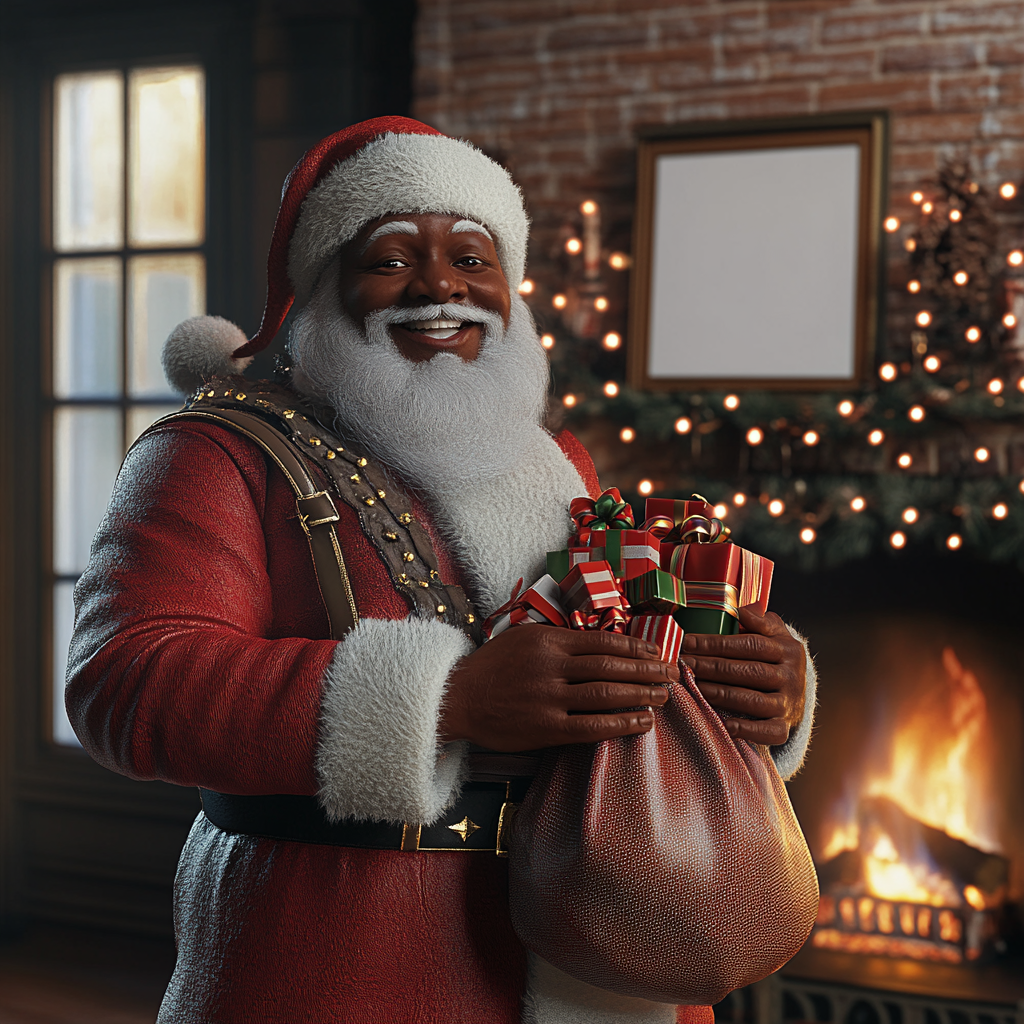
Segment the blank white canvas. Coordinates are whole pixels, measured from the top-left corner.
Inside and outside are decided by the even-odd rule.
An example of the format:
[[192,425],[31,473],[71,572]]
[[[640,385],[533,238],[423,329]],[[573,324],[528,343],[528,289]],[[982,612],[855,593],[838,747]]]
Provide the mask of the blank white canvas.
[[851,144],[667,155],[657,159],[648,372],[651,377],[710,378],[850,378],[854,376],[860,147]]

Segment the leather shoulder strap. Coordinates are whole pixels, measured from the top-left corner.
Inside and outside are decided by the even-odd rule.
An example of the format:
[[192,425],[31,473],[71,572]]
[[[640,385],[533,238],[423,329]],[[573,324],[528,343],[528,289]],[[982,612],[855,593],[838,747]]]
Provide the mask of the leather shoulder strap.
[[286,438],[258,415],[235,408],[225,409],[212,408],[203,410],[187,409],[157,420],[153,427],[180,420],[196,420],[214,422],[247,437],[259,446],[277,465],[294,491],[299,522],[308,540],[318,584],[329,619],[332,639],[340,640],[357,624],[358,616],[350,582],[333,524],[341,520],[334,502],[327,490],[318,489],[315,481]]

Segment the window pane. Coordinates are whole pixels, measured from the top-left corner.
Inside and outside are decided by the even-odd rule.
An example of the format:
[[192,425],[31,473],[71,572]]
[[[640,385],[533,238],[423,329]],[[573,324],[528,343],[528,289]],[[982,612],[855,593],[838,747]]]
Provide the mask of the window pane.
[[202,244],[204,233],[205,181],[204,75],[199,68],[138,69],[129,74],[130,137],[131,141],[129,236],[132,246],[195,245]]
[[120,410],[116,408],[59,408],[54,415],[54,521],[53,526],[54,572],[59,575],[79,574],[86,566],[93,536],[104,513],[123,454]]
[[69,581],[60,581],[55,586],[53,597],[53,644],[52,661],[53,665],[52,694],[53,706],[51,727],[54,742],[68,746],[81,746],[72,729],[65,709],[64,693],[68,654],[74,619],[73,595],[74,583]]
[[182,407],[182,402],[173,404],[137,406],[131,407],[128,411],[127,434],[127,443],[129,448],[145,429],[158,419],[171,413],[179,411]]
[[130,258],[128,265],[128,390],[132,397],[170,397],[174,394],[165,380],[160,359],[165,340],[175,326],[185,319],[205,312],[205,262],[202,256],[194,254],[167,256],[142,256]]
[[123,236],[123,79],[119,71],[57,76],[55,83],[54,152],[54,244],[57,250],[120,248]]
[[58,261],[55,265],[54,306],[54,390],[57,397],[117,397],[121,389],[120,359],[121,351],[121,260],[115,256],[87,259]]

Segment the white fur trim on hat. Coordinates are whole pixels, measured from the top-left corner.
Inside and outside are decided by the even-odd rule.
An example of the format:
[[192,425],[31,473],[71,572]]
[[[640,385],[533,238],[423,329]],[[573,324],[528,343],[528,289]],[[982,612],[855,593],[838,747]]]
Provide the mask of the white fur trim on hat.
[[384,215],[407,213],[443,213],[471,218],[487,227],[493,235],[499,260],[512,291],[518,288],[525,271],[529,223],[520,191],[505,169],[468,142],[439,135],[401,134],[387,133],[337,165],[307,196],[290,243],[288,270],[298,306],[306,304],[321,273],[343,245],[354,237],[363,225]]
[[219,316],[196,316],[177,325],[166,340],[161,359],[165,377],[173,389],[186,396],[213,377],[240,374],[253,361],[253,356],[236,359],[231,354],[248,340],[238,326]]

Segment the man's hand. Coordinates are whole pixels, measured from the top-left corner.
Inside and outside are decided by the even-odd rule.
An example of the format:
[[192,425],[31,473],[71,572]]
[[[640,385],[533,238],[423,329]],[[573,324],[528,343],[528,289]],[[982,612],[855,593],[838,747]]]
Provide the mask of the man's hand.
[[739,619],[746,632],[738,635],[688,634],[684,638],[681,661],[693,670],[700,690],[710,704],[720,710],[750,715],[750,719],[727,719],[725,723],[731,736],[766,745],[782,745],[803,716],[806,672],[806,655],[803,645],[793,637],[779,616],[772,612],[762,617],[753,605],[739,610]]
[[527,625],[509,629],[459,662],[451,675],[441,714],[439,734],[442,741],[467,740],[496,751],[516,752],[572,743],[591,743],[615,737],[648,732],[655,719],[648,707],[664,705],[668,698],[666,684],[679,680],[679,666],[659,660],[657,647],[638,638],[602,631],[582,631],[538,625]]

